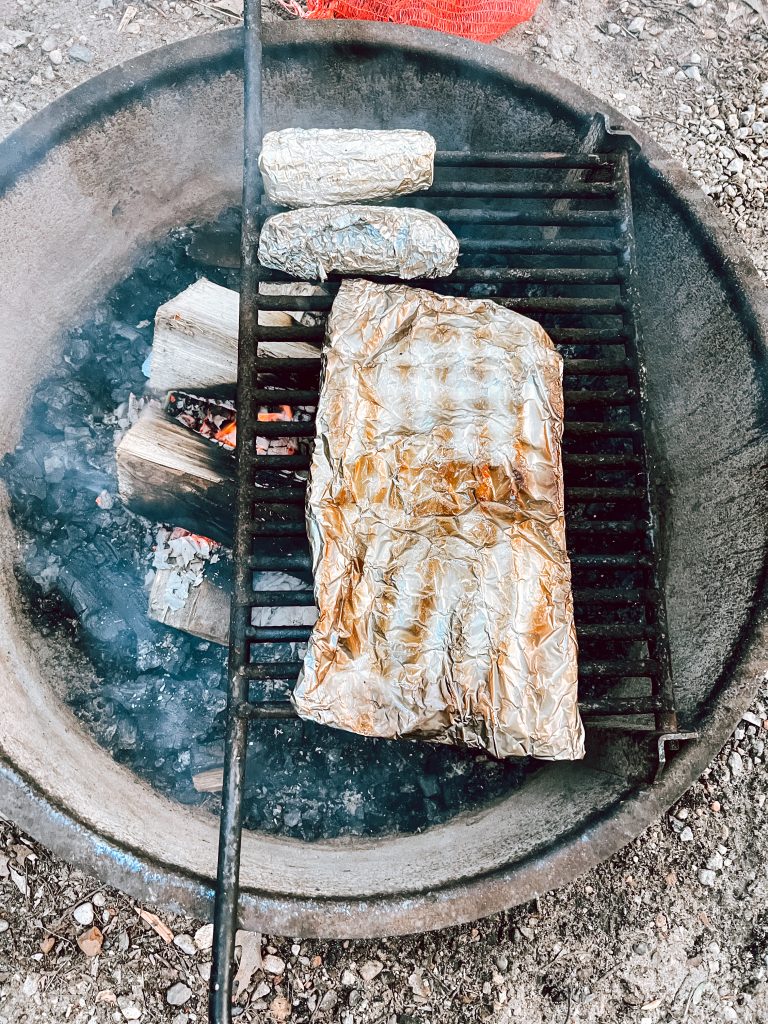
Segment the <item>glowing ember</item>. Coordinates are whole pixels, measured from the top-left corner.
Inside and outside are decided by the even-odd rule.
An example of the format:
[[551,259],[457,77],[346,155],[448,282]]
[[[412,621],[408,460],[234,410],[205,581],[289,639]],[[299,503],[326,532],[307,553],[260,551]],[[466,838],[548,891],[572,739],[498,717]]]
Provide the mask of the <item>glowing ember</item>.
[[234,419],[220,428],[214,435],[214,439],[218,442],[228,447],[234,448],[236,445],[236,436],[237,432],[236,423]]
[[[296,438],[265,438],[256,436],[257,455],[295,455],[298,451],[298,443]],[[294,419],[292,407],[288,405],[281,405],[276,407],[261,406],[257,414],[257,421],[262,422],[287,422]]]

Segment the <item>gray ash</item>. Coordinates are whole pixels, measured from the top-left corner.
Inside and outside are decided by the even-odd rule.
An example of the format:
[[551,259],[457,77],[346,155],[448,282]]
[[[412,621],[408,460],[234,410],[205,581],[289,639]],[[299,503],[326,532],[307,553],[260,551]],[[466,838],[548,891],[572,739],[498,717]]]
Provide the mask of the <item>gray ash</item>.
[[[149,620],[146,583],[158,526],[126,510],[117,495],[115,435],[129,424],[131,395],[141,396],[145,383],[142,367],[150,350],[156,308],[200,277],[191,229],[178,231],[143,257],[130,277],[114,289],[86,324],[65,336],[61,357],[24,414],[22,442],[0,465],[11,499],[11,513],[21,539],[19,573],[39,630],[70,639],[94,664],[96,683],[71,680],[67,700],[88,731],[121,763],[176,800],[219,810],[218,796],[196,792],[192,775],[222,765],[226,695],[226,650]],[[419,830],[489,801],[522,784],[528,768],[445,747],[367,739],[307,723],[263,721],[250,726],[245,824],[251,828],[313,840],[346,834],[365,835]],[[237,289],[237,272],[205,268],[205,275],[220,284]],[[228,581],[230,568],[226,553],[212,570],[220,586]]]

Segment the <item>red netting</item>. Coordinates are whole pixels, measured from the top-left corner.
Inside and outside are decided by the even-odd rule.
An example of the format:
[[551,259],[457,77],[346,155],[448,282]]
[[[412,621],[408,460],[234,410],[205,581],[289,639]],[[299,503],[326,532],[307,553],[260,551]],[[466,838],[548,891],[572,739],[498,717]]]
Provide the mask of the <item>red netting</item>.
[[538,6],[539,0],[307,0],[306,18],[339,18],[369,20],[411,25],[459,35],[484,42],[493,41],[518,24],[530,18]]

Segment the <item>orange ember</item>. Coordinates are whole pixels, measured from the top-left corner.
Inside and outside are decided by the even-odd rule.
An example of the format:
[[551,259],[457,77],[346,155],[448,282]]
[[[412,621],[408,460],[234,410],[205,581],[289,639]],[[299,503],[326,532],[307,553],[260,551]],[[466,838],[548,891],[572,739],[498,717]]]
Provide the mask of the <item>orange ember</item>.
[[214,436],[215,440],[233,449],[236,445],[236,434],[237,432],[236,421],[233,420],[225,424],[218,430]]
[[281,405],[278,412],[258,411],[257,420],[261,422],[269,422],[290,421],[293,419],[292,410],[289,405]]

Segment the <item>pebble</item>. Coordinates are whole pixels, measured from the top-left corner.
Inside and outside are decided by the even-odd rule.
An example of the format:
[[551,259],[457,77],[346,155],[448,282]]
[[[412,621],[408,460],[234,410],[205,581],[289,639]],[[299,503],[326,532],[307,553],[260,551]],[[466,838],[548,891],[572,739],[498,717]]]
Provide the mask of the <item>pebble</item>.
[[334,1009],[338,1002],[338,997],[336,991],[331,989],[324,994],[319,1005],[319,1010],[323,1012]]
[[707,887],[711,887],[714,886],[716,879],[716,874],[714,870],[705,868],[699,870],[698,877],[701,884]]
[[626,115],[636,120],[642,117],[642,111],[640,107],[635,105],[631,105],[626,108]]
[[177,982],[166,991],[166,999],[169,1005],[174,1006],[182,1006],[191,998],[193,993],[187,985],[181,982]]
[[691,65],[685,68],[684,75],[691,80],[697,81],[701,81],[701,73],[699,67],[696,65]]
[[285,969],[285,962],[279,957],[272,954],[267,954],[263,959],[263,969],[267,972],[276,975],[280,975],[284,973]]
[[75,44],[69,48],[68,55],[71,59],[82,63],[89,64],[93,61],[93,54],[89,48],[81,44]]
[[94,918],[94,909],[92,903],[87,902],[77,906],[73,912],[73,917],[78,924],[85,926],[92,925]]
[[57,48],[57,43],[56,39],[51,35],[47,35],[43,40],[41,44],[41,50],[45,53],[49,53]]
[[695,8],[699,8],[703,6],[706,2],[706,0],[688,0],[689,6]]
[[607,24],[606,29],[608,35],[613,36],[620,35],[621,29],[619,25],[611,22]]
[[212,948],[213,940],[213,924],[207,924],[202,926],[195,932],[194,939],[194,943],[197,948],[202,951],[206,951]]
[[117,1000],[118,1006],[125,1020],[132,1021],[139,1020],[142,1014],[141,1008],[133,1001],[129,997],[121,996]]
[[54,66],[58,66],[62,64],[63,60],[63,56],[61,50],[56,48],[48,53],[48,57],[50,61]]
[[381,972],[383,969],[383,964],[377,960],[368,960],[363,963],[359,969],[360,975],[365,982],[369,982],[376,978]]
[[173,943],[184,953],[189,956],[193,956],[197,953],[197,948],[191,936],[185,933],[181,933],[174,936]]
[[645,27],[646,21],[645,17],[637,16],[632,19],[627,26],[629,32],[636,34],[642,32]]
[[679,836],[680,840],[684,842],[689,842],[693,841],[694,837],[693,831],[690,826],[686,826],[680,831]]
[[106,897],[103,892],[98,892],[93,895],[91,902],[92,902],[94,906],[101,908],[105,907],[106,903]]
[[114,5],[113,0],[99,0],[98,5],[98,10],[102,11],[113,8]]
[[9,930],[10,926],[8,921],[0,918],[0,934],[1,934]]
[[723,857],[719,852],[713,854],[708,860],[706,864],[706,868],[713,871],[722,870],[724,863]]
[[[735,750],[730,753],[727,762],[728,766],[734,776],[739,775],[743,770],[743,761],[741,755]],[[743,168],[743,160],[736,158],[728,165],[728,169],[740,173]],[[740,164],[737,171],[733,165]]]
[[341,983],[344,987],[351,988],[355,987],[357,984],[357,977],[351,970],[345,969],[342,974],[341,979]]

